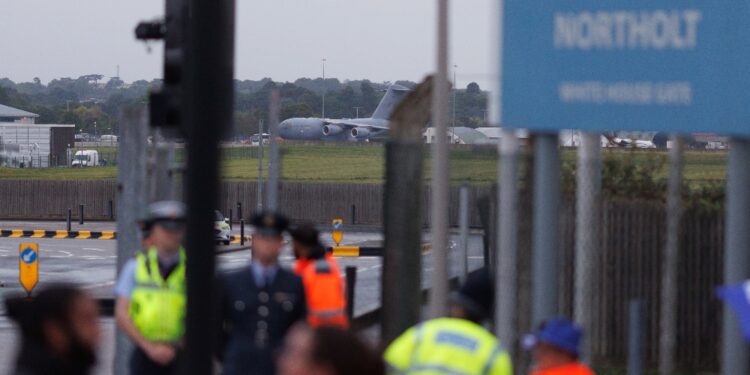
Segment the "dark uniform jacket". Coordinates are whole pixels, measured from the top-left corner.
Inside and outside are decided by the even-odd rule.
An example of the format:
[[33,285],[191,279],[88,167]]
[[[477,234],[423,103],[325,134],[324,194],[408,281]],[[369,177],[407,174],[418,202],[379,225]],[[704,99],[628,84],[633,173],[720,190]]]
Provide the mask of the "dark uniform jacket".
[[281,268],[278,269],[270,285],[259,288],[256,284],[251,267],[247,267],[240,271],[228,274],[220,282],[222,298],[222,329],[224,333],[223,358],[223,374],[229,375],[262,374],[274,374],[276,353],[282,344],[286,333],[293,324],[306,319],[307,310],[302,279],[291,272]]

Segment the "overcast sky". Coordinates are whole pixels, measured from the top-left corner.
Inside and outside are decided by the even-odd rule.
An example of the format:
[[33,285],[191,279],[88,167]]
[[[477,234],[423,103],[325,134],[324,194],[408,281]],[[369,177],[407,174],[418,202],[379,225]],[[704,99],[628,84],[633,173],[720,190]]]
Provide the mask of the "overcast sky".
[[[436,0],[237,0],[236,78],[257,80],[266,76],[279,81],[293,80],[300,77],[320,77],[322,73],[322,58],[326,58],[326,76],[342,79],[369,79],[377,82],[403,79],[417,81],[435,69],[435,32]],[[151,53],[143,43],[134,40],[133,30],[138,21],[159,17],[163,14],[163,0],[0,0],[0,77],[7,77],[14,81],[30,81],[37,76],[45,83],[54,78],[96,74],[115,76],[118,63],[121,78],[127,82],[161,77],[161,43],[152,43]],[[494,75],[490,62],[493,0],[453,0],[451,4],[451,65],[458,64],[457,75],[458,86],[464,88],[469,81],[477,81],[485,90]]]

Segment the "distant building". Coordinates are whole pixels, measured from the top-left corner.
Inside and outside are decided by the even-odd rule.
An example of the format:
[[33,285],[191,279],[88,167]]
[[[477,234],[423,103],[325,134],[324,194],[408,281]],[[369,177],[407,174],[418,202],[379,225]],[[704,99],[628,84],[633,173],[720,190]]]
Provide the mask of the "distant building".
[[0,104],[0,123],[15,123],[34,124],[36,119],[39,115],[34,113],[28,112],[23,110]]
[[74,145],[74,125],[44,124],[10,122],[8,123],[0,123],[0,166],[10,167],[29,168],[63,166],[68,164],[68,149]]

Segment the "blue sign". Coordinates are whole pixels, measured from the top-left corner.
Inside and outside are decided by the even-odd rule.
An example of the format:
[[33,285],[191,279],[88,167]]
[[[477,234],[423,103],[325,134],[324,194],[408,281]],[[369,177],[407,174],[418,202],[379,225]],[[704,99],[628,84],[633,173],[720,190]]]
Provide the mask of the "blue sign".
[[21,253],[21,259],[24,263],[29,264],[33,264],[37,259],[37,252],[32,249],[33,248],[25,248]]
[[502,66],[502,126],[540,130],[579,129],[596,131],[615,130],[645,130],[686,132],[712,132],[733,135],[750,135],[750,2],[727,0],[573,0],[561,1],[539,0],[507,0],[504,7]]

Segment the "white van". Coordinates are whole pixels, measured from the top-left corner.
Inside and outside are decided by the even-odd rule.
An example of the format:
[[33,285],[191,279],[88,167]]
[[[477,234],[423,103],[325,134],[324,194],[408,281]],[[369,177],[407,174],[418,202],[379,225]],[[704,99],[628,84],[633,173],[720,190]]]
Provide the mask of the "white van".
[[73,159],[71,166],[74,167],[83,167],[96,166],[100,165],[98,151],[94,150],[82,150],[76,152]]

